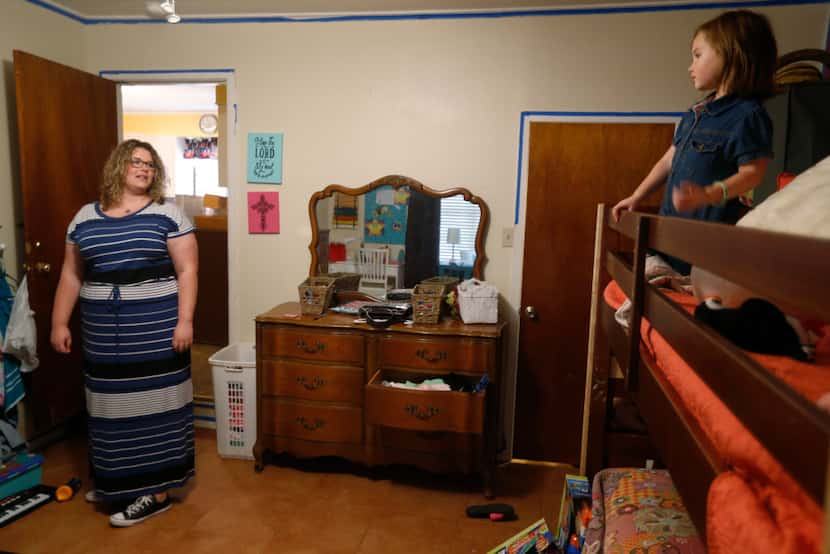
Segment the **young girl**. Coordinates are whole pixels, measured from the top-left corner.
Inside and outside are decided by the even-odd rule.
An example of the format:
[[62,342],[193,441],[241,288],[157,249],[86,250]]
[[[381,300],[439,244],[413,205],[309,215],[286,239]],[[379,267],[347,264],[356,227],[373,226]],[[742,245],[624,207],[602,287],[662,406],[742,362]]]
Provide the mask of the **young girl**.
[[[765,16],[744,10],[726,12],[696,28],[692,43],[692,62],[688,70],[695,88],[700,91],[712,91],[704,99],[692,106],[679,123],[671,146],[632,194],[615,205],[612,210],[613,219],[618,220],[622,212],[636,210],[641,200],[665,182],[666,187],[659,211],[660,215],[733,223],[741,216],[741,208],[737,199],[760,184],[771,156],[772,123],[760,101],[773,94],[777,47],[769,21]],[[689,273],[687,268],[675,267],[683,273]]]

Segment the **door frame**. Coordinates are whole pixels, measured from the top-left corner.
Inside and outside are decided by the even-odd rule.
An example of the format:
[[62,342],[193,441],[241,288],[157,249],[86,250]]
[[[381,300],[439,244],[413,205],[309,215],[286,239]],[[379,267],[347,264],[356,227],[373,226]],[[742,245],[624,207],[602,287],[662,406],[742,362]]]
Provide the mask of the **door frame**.
[[98,75],[116,82],[118,86],[117,109],[119,141],[124,139],[122,126],[123,114],[121,98],[121,85],[140,84],[158,84],[195,83],[206,82],[226,85],[227,98],[225,147],[227,156],[228,194],[229,205],[228,214],[228,322],[229,344],[236,342],[239,338],[232,322],[240,320],[240,302],[236,301],[239,285],[237,277],[240,264],[239,250],[229,247],[241,241],[247,229],[243,228],[245,217],[235,217],[240,211],[240,206],[246,206],[244,186],[234,185],[236,176],[240,174],[240,160],[237,146],[238,120],[238,110],[235,69],[220,69],[116,70],[100,70]]
[[[515,431],[515,415],[520,329],[520,316],[522,292],[528,175],[530,131],[530,125],[535,122],[592,123],[668,123],[677,124],[684,112],[611,112],[553,111],[524,111],[520,113],[518,148],[516,194],[513,228],[513,250],[510,263],[510,282],[506,297],[508,304],[514,308],[509,312],[505,343],[506,351],[506,364],[502,382],[504,387],[502,423],[507,447],[507,458],[499,461],[508,461],[513,459],[513,442]],[[591,384],[590,371],[586,380],[586,398],[589,398]],[[583,413],[583,437],[588,419],[587,408]],[[580,473],[584,473],[584,453],[581,453]]]

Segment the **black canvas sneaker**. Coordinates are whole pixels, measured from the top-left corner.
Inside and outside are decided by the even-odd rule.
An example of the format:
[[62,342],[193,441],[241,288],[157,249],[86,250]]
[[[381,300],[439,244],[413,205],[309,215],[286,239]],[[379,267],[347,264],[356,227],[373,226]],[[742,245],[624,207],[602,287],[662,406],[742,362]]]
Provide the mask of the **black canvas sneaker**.
[[169,496],[162,502],[157,501],[153,495],[146,495],[138,498],[122,512],[116,513],[110,517],[110,524],[116,527],[128,527],[139,523],[151,517],[166,511],[172,507]]

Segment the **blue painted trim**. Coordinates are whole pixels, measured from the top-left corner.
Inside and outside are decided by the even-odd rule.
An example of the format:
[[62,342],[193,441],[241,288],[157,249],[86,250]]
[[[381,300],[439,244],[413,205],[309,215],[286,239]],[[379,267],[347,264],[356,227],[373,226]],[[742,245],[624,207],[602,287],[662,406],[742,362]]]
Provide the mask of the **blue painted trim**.
[[25,0],[30,3],[68,18],[80,23],[84,24],[88,24],[88,19],[77,15],[70,12],[66,10],[48,3],[44,2],[40,0]]
[[186,69],[164,70],[154,70],[150,69],[144,70],[105,70],[99,71],[99,76],[122,74],[127,75],[150,74],[191,74],[214,73],[235,73],[235,69],[223,68],[217,69]]
[[[178,25],[187,24],[274,23],[325,23],[355,21],[443,20],[454,19],[497,19],[501,18],[620,14],[741,8],[786,6],[828,3],[829,0],[756,0],[747,2],[735,1],[726,1],[711,3],[698,2],[672,5],[653,5],[565,8],[530,10],[513,10],[474,12],[459,12],[343,15],[303,17],[279,16],[201,17],[190,17],[184,16]],[[25,0],[31,3],[67,17],[86,25],[115,24],[141,25],[148,24],[168,24],[165,20],[133,18],[86,18],[78,16],[39,0]]]
[[587,111],[583,112],[561,111],[522,111],[520,117],[519,140],[518,152],[517,173],[516,196],[514,218],[514,225],[518,225],[519,221],[519,216],[522,175],[522,164],[524,141],[524,130],[526,118],[534,116],[577,117],[583,118],[586,117],[610,117],[625,118],[634,117],[638,118],[657,117],[675,117],[680,119],[685,112],[591,112]]

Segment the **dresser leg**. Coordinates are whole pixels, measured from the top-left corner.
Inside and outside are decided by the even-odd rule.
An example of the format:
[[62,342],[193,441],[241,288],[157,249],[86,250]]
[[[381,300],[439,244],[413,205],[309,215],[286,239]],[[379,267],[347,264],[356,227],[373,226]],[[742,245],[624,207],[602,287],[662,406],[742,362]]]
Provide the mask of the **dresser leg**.
[[263,471],[266,458],[266,449],[260,445],[259,440],[254,446],[253,451],[255,462],[254,466],[255,472],[260,473]]

